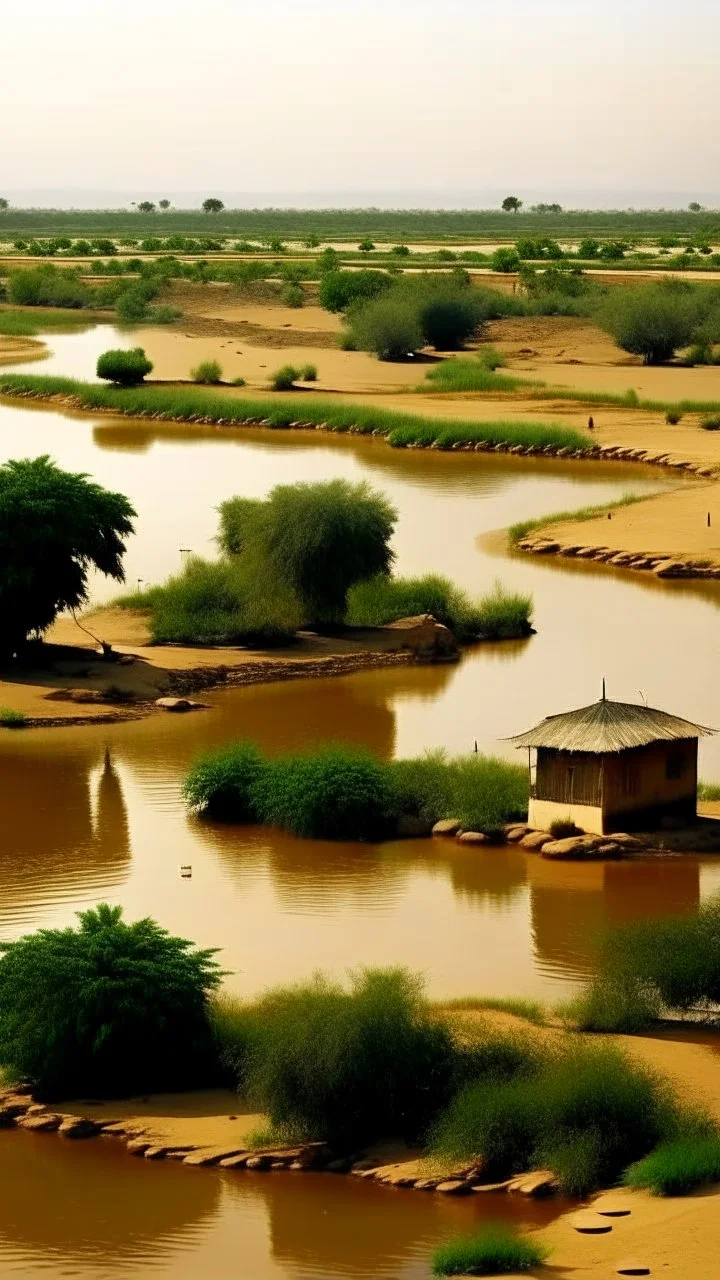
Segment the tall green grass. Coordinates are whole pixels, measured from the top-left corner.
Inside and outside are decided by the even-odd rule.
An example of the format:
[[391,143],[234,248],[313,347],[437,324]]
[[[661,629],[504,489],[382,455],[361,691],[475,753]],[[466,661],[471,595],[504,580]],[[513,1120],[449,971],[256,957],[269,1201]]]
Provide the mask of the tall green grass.
[[720,784],[700,781],[697,790],[698,800],[709,801],[716,801],[720,800]]
[[55,310],[45,310],[33,307],[32,314],[22,311],[0,309],[0,333],[4,336],[35,336],[43,330],[74,327],[79,325],[87,327],[88,321],[87,317],[73,313],[65,313]]
[[498,582],[488,595],[473,603],[464,591],[442,576],[433,574],[418,578],[397,578],[381,574],[357,584],[349,590],[346,620],[349,625],[364,627],[382,626],[401,618],[427,613],[452,630],[459,640],[465,641],[479,638],[506,638],[528,635],[531,629],[532,597],[506,593]]
[[550,1250],[535,1242],[519,1236],[510,1228],[503,1225],[489,1225],[482,1228],[476,1235],[454,1239],[436,1249],[432,1259],[433,1274],[437,1276],[488,1276],[512,1274],[533,1269],[545,1262],[550,1255]]
[[546,385],[537,381],[533,381],[508,373],[498,373],[483,360],[481,349],[480,357],[454,357],[444,360],[431,368],[426,375],[425,383],[421,384],[419,389],[424,392],[469,392],[474,391],[491,393],[498,392],[510,392]]
[[572,521],[581,522],[601,516],[612,510],[626,506],[642,500],[645,495],[635,494],[628,492],[617,499],[603,504],[593,505],[569,511],[551,513],[547,515],[518,522],[509,527],[508,533],[511,543],[515,544],[523,540],[529,533],[533,532],[546,525]]
[[662,1144],[642,1160],[632,1165],[626,1170],[623,1181],[630,1187],[649,1190],[655,1195],[674,1196],[687,1194],[702,1185],[720,1182],[720,1137],[716,1134],[686,1136]]
[[168,388],[156,386],[122,389],[100,386],[62,377],[7,373],[0,376],[0,393],[41,397],[70,397],[82,407],[95,411],[121,412],[129,416],[156,417],[179,421],[200,421],[225,425],[262,425],[274,428],[286,428],[292,425],[321,426],[330,431],[385,435],[393,447],[436,444],[439,449],[451,449],[455,444],[518,445],[588,451],[593,445],[586,435],[560,425],[522,422],[485,422],[471,423],[398,413],[365,405],[353,405],[310,397],[283,397],[282,401],[246,398],[189,387]]
[[465,828],[500,834],[505,822],[522,817],[527,811],[527,776],[523,767],[477,754],[452,759],[439,751],[414,760],[382,762],[352,746],[326,746],[299,754],[271,758],[259,757],[253,745],[241,742],[198,757],[184,782],[184,795],[190,806],[211,816],[279,825],[298,835],[320,838],[365,839],[392,835],[402,817],[419,818],[428,828],[442,817],[457,817]]

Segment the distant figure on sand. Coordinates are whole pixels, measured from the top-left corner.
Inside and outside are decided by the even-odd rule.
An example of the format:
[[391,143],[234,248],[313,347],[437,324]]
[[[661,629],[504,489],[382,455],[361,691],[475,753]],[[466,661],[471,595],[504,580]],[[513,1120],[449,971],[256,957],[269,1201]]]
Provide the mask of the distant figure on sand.
[[588,429],[592,431],[594,428],[594,420],[592,416],[589,416],[588,421]]

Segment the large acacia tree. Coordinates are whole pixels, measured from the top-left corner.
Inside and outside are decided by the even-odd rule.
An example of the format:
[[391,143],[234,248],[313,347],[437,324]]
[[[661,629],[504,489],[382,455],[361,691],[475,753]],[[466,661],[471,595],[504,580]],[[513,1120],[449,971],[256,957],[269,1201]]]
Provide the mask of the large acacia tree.
[[86,601],[88,573],[94,568],[119,582],[125,578],[122,563],[126,539],[133,531],[132,519],[136,513],[125,496],[105,490],[85,476],[60,470],[46,455],[35,459],[13,460],[0,467],[0,651],[12,651],[31,635],[42,635],[62,609],[79,607]]

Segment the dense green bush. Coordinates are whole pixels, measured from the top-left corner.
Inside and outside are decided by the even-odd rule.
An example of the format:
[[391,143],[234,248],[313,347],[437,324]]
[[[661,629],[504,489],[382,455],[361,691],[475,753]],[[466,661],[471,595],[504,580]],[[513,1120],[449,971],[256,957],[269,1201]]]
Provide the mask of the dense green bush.
[[147,279],[123,287],[116,300],[115,307],[118,318],[125,323],[138,323],[149,318],[149,305],[153,298],[157,295],[158,287],[154,281]]
[[109,350],[98,357],[96,368],[98,377],[122,386],[135,386],[141,383],[144,379],[153,369],[153,365],[142,348],[138,347],[133,349],[117,349]]
[[288,306],[294,309],[298,309],[303,307],[305,299],[305,295],[300,284],[294,282],[290,282],[283,287],[282,296],[282,301]]
[[83,282],[77,272],[70,270],[62,270],[47,264],[34,269],[15,271],[10,274],[8,285],[9,300],[17,305],[32,306],[49,306],[76,309],[89,306],[92,302],[92,292]]
[[272,374],[270,380],[273,390],[278,391],[290,391],[294,389],[294,384],[300,377],[300,370],[294,366],[286,363]]
[[216,385],[222,382],[222,368],[218,361],[214,360],[208,360],[202,362],[191,370],[191,378],[197,383],[207,385]]
[[224,560],[208,561],[192,556],[180,572],[164,584],[119,600],[121,606],[149,609],[151,634],[154,643],[196,644],[230,644],[253,643],[269,646],[290,640],[302,622],[302,613],[296,597],[281,581],[259,575],[254,564]]
[[172,937],[149,918],[126,925],[120,908],[103,905],[79,914],[79,928],[45,929],[0,947],[0,1059],[4,1068],[16,1079],[31,1081],[40,1097],[115,1096],[188,1087],[207,1082],[213,1075],[207,1001],[222,976],[210,950],[194,950],[190,942]]
[[677,350],[690,342],[699,322],[697,295],[685,287],[661,283],[610,290],[598,311],[598,320],[623,350],[642,356],[645,364],[655,364],[668,360]]
[[476,754],[449,760],[443,752],[435,752],[416,759],[383,763],[352,747],[321,747],[303,754],[269,760],[257,773],[257,754],[246,743],[201,756],[194,762],[184,785],[184,794],[194,809],[234,820],[273,823],[306,837],[360,839],[391,834],[402,817],[418,818],[429,827],[440,818],[457,817],[465,828],[498,833],[506,822],[523,818],[527,811],[527,771],[521,766]]
[[475,1236],[457,1238],[436,1249],[433,1255],[433,1274],[437,1276],[488,1276],[514,1274],[540,1266],[548,1258],[550,1250],[537,1243],[520,1237],[511,1228],[504,1225],[489,1225],[481,1228]]
[[602,1030],[637,1030],[663,1009],[710,1011],[720,1004],[720,897],[702,904],[695,915],[648,920],[616,927],[606,933],[600,943],[599,975],[573,1006],[573,1012],[582,1028]]
[[353,308],[348,318],[351,338],[356,349],[373,352],[382,360],[392,361],[403,360],[413,355],[423,346],[424,336],[418,307],[410,303],[406,297],[393,290],[357,309]]
[[657,1195],[677,1196],[686,1194],[703,1185],[720,1181],[720,1136],[715,1133],[697,1133],[662,1144],[644,1158],[627,1169],[623,1180],[627,1186],[640,1189],[646,1189]]
[[136,513],[124,495],[106,490],[82,475],[62,471],[44,455],[35,459],[12,460],[0,468],[0,651],[12,651],[20,646],[30,634],[42,635],[63,609],[74,609],[86,602],[89,570],[94,569],[120,582],[124,579],[122,564],[127,537],[133,532],[132,520]]
[[368,752],[358,748],[330,745],[301,754],[278,757],[268,761],[252,791],[256,810],[264,823],[280,827],[298,836],[325,839],[377,840],[388,831],[391,795],[385,766]]
[[504,247],[500,247],[492,254],[491,261],[492,269],[497,272],[506,273],[512,273],[518,271],[521,261],[520,256],[515,248]]
[[361,301],[366,301],[377,297],[389,289],[392,283],[392,277],[386,272],[371,270],[352,271],[348,270],[332,270],[326,272],[321,279],[318,295],[318,300],[323,308],[332,312],[345,312],[351,305]]
[[440,575],[429,574],[421,578],[394,578],[384,573],[356,584],[349,592],[346,620],[350,626],[381,626],[401,618],[427,613],[452,630],[459,640],[471,640],[479,637],[498,638],[527,635],[530,630],[532,602],[530,597],[506,594],[499,584],[487,595],[474,604],[462,590]]
[[504,1176],[534,1167],[551,1168],[568,1194],[579,1197],[599,1186],[612,1184],[628,1164],[645,1156],[661,1142],[680,1133],[685,1121],[667,1085],[612,1047],[573,1046],[548,1055],[536,1072],[507,1079],[497,1078],[472,1082],[453,1099],[445,1113],[439,1118],[433,1134],[433,1149],[439,1156],[463,1159],[483,1155],[489,1177]]
[[[232,1033],[239,1043],[235,1063],[241,1089],[268,1116],[277,1135],[287,1140],[312,1139],[328,1141],[338,1149],[353,1149],[376,1138],[397,1135],[416,1139],[448,1096],[454,1057],[450,1033],[432,1014],[422,996],[421,982],[403,970],[364,970],[352,975],[349,991],[318,977],[309,984],[272,991],[238,1019]],[[234,1055],[230,1046],[225,1059]]]
[[389,569],[393,556],[389,545],[397,514],[384,497],[364,483],[353,485],[343,480],[310,484],[304,483],[276,487],[264,503],[249,502],[245,499],[230,499],[221,505],[219,543],[227,555],[247,554],[265,578],[285,584],[301,603],[307,621],[342,621],[345,615],[348,590],[357,582]]

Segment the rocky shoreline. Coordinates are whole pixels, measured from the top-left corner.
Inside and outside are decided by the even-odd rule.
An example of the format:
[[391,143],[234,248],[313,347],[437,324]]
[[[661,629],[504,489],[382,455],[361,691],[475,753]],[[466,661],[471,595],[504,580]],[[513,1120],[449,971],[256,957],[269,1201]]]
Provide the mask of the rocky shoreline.
[[[583,861],[701,852],[720,853],[720,820],[698,816],[693,824],[681,821],[668,820],[668,825],[654,831],[633,833],[620,832],[603,835],[588,834],[580,831],[558,838],[548,831],[539,830],[521,822],[506,824],[502,832],[504,841],[547,859]],[[458,819],[445,819],[433,824],[431,835],[436,838],[451,839],[463,846],[497,845],[497,838],[482,832],[465,830]]]

